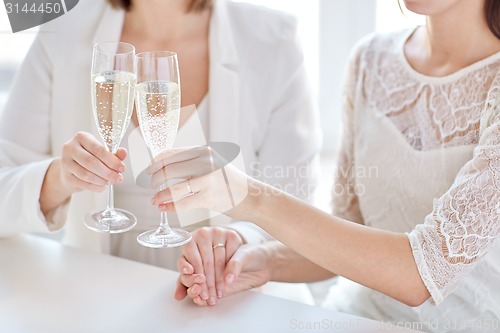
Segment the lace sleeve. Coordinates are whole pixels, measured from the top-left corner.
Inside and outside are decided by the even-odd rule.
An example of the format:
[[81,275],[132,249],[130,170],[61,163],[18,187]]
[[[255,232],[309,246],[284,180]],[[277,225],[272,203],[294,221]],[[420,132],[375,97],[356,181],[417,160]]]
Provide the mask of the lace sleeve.
[[474,151],[473,157],[460,171],[450,189],[442,196],[434,202],[433,212],[426,217],[424,224],[419,225],[408,235],[414,256],[419,272],[435,303],[440,303],[474,267],[478,260],[486,254],[500,232],[500,107],[497,102],[494,107],[492,103],[487,103],[486,113],[490,118],[485,120],[479,144]]
[[361,46],[357,46],[351,55],[346,77],[343,96],[343,124],[341,144],[338,152],[336,170],[334,170],[334,183],[332,193],[332,205],[333,215],[351,221],[363,224],[363,218],[360,211],[358,197],[356,193],[354,164],[354,121],[354,107],[353,103],[355,99],[356,84],[359,74]]

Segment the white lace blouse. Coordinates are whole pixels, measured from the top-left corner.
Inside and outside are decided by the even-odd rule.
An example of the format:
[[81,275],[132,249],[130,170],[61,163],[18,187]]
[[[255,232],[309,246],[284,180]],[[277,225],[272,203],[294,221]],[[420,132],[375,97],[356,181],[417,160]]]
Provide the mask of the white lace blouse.
[[[407,233],[418,270],[433,299],[419,308],[412,309],[376,293],[357,287],[365,304],[352,305],[350,310],[382,320],[412,320],[427,322],[422,328],[431,331],[436,324],[439,332],[478,331],[481,319],[496,318],[498,324],[496,332],[500,331],[500,294],[497,290],[500,283],[500,245],[495,242],[500,230],[500,52],[445,77],[430,77],[419,73],[411,67],[404,55],[404,44],[414,30],[369,37],[360,43],[353,55],[348,74],[345,95],[343,143],[338,163],[339,168],[333,198],[334,215],[375,227]],[[326,303],[342,303],[337,285]]]

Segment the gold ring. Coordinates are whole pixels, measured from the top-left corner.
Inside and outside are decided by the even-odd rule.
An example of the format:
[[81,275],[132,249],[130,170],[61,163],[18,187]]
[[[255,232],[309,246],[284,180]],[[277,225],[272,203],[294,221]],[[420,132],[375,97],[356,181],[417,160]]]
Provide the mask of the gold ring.
[[188,191],[188,195],[193,195],[194,193],[191,188],[189,181],[191,179],[187,179],[186,182],[186,186]]
[[215,250],[215,249],[220,247],[224,248],[226,246],[222,243],[218,243],[214,245],[213,246],[213,250]]

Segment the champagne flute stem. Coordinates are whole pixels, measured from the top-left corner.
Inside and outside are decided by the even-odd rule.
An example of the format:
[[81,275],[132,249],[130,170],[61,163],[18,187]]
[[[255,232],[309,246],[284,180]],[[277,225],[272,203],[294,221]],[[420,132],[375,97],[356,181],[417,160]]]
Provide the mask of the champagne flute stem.
[[158,233],[163,235],[172,233],[172,231],[168,223],[167,213],[166,212],[162,212],[161,215],[161,220],[160,225],[158,229]]
[[117,215],[114,208],[114,204],[113,185],[109,184],[107,186],[107,192],[108,196],[107,201],[107,208],[102,212],[102,216],[105,218],[111,218],[116,216]]
[[107,201],[107,210],[114,211],[114,188],[112,184],[108,184],[107,187],[108,200]]
[[[172,233],[172,231],[169,225],[168,220],[167,213],[165,212],[161,212],[161,219],[159,228],[158,228],[156,233],[159,235],[167,235]],[[160,188],[161,192],[162,191],[167,187],[165,185],[161,185]]]
[[[116,214],[114,204],[114,188],[112,184],[108,182],[107,189],[107,207],[103,214],[106,217],[112,217],[116,216]],[[116,152],[118,147],[116,146],[113,147],[109,146],[109,151],[113,153],[114,155]]]

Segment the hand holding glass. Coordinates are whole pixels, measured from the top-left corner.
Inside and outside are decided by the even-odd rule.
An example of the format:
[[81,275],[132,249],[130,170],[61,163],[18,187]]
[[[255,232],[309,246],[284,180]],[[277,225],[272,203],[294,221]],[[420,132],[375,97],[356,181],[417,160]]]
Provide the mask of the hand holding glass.
[[[133,110],[136,81],[135,48],[130,44],[119,42],[103,42],[95,45],[93,49],[93,55],[91,75],[93,111],[98,131],[107,148],[111,153],[115,153],[129,125]],[[108,184],[108,199],[107,208],[101,211],[87,213],[84,219],[85,225],[92,230],[105,233],[121,233],[132,229],[137,223],[136,217],[126,210],[114,208],[113,185]]]
[[[145,52],[137,54],[137,64],[138,84],[136,90],[136,106],[140,128],[145,141],[153,157],[172,147],[174,143],[178,127],[180,114],[180,82],[177,55],[171,52],[157,51],[159,52]],[[191,240],[191,234],[183,230],[169,228],[166,212],[161,212],[161,222],[159,228],[145,232],[138,236],[137,240],[141,245],[154,248],[175,247],[185,244]],[[165,188],[161,185],[160,190]]]

